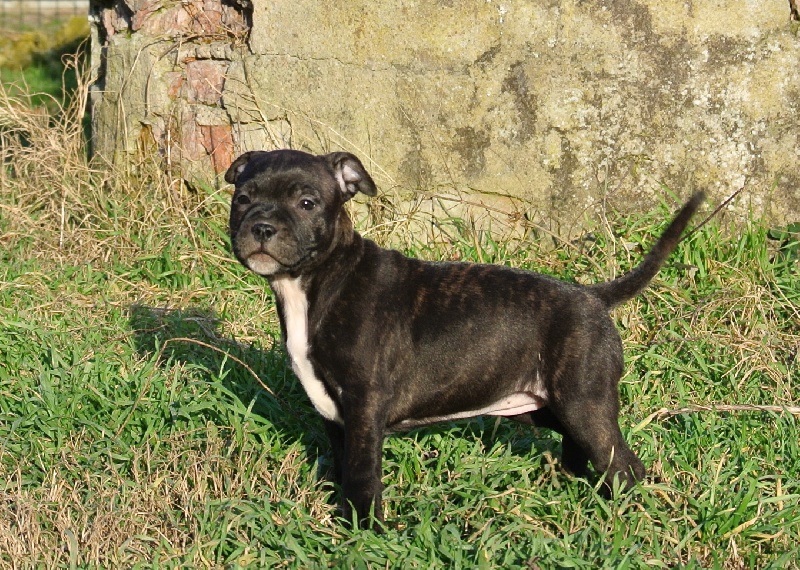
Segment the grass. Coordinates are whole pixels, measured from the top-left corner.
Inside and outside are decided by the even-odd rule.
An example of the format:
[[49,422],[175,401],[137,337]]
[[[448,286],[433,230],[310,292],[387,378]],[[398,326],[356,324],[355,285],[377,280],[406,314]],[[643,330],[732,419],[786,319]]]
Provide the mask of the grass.
[[[88,55],[84,49],[89,36],[89,29],[86,17],[75,16],[65,20],[52,19],[39,22],[38,29],[23,29],[29,27],[20,23],[16,30],[0,29],[0,82],[6,95],[16,99],[24,100],[28,108],[46,111],[50,115],[58,115],[61,106],[70,104],[69,98],[77,94],[79,98],[83,97],[82,88],[79,84],[79,69],[84,68]],[[86,136],[91,132],[88,113],[83,125]]]
[[[799,406],[800,288],[793,242],[769,241],[769,229],[755,221],[732,230],[714,220],[685,241],[647,292],[615,312],[626,349],[622,420],[629,441],[648,466],[652,478],[613,503],[601,499],[590,481],[570,478],[559,471],[559,439],[548,432],[489,418],[442,425],[387,439],[384,448],[386,534],[347,531],[335,520],[337,490],[319,478],[330,462],[322,423],[289,370],[279,343],[275,310],[266,283],[240,268],[230,254],[226,232],[227,191],[182,194],[155,175],[133,179],[88,163],[81,142],[80,96],[45,120],[26,100],[6,91],[0,102],[0,140],[4,167],[0,183],[0,567],[16,567],[559,568],[797,568],[800,557],[800,438],[797,416],[779,407]],[[482,259],[540,270],[569,279],[595,282],[633,266],[642,255],[623,243],[651,244],[676,204],[668,201],[637,217],[607,214],[613,225],[582,246],[525,242],[512,246],[454,223],[447,244],[406,243],[407,250],[432,258]],[[730,414],[697,406],[748,405],[751,409]]]

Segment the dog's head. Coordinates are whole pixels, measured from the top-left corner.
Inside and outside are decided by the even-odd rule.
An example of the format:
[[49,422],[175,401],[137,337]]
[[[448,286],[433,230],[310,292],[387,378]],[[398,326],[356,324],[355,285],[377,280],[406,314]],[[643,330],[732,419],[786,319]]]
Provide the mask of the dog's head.
[[247,152],[236,159],[225,174],[225,180],[235,186],[230,215],[230,234],[234,254],[243,265],[260,275],[267,277],[283,274],[299,274],[320,262],[344,234],[353,231],[342,205],[359,191],[371,196],[376,194],[375,184],[359,160],[352,154],[339,152],[318,156],[292,150]]

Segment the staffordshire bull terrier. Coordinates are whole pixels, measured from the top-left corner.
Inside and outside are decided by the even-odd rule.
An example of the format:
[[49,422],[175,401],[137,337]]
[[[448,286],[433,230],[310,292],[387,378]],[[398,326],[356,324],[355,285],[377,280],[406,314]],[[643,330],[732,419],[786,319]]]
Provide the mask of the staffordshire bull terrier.
[[645,467],[624,441],[618,422],[618,382],[624,370],[621,339],[608,313],[611,308],[637,295],[657,273],[704,197],[698,192],[683,207],[638,267],[610,282],[584,286],[519,269],[493,265],[420,261],[380,247],[356,233],[343,205],[358,192],[374,197],[377,187],[357,156],[341,151],[319,157],[295,150],[247,152],[234,161],[224,179],[235,186],[230,215],[230,234],[234,255],[244,266],[267,279],[275,295],[283,336],[292,366],[314,407],[322,415],[333,450],[334,476],[342,487],[344,516],[349,520],[354,510],[360,525],[370,526],[370,514],[382,521],[381,482],[382,442],[386,434],[433,423],[485,415],[505,416],[562,433],[562,466],[582,476],[590,463],[610,488],[615,477],[626,488],[645,476]]

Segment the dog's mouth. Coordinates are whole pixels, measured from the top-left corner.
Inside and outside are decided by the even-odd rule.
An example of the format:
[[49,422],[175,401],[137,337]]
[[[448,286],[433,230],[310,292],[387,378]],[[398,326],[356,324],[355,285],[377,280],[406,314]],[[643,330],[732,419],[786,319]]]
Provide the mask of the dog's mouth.
[[281,273],[290,273],[298,269],[308,260],[314,257],[314,252],[306,252],[297,259],[292,261],[279,259],[272,254],[266,252],[263,248],[250,254],[245,257],[245,264],[250,270],[259,275],[267,277]]
[[256,252],[246,258],[246,264],[248,268],[258,275],[267,276],[275,274],[281,267],[281,263],[268,254],[261,252]]
[[[260,276],[267,277],[299,271],[310,260],[316,256],[316,247],[301,235],[296,235],[284,224],[256,217],[237,227],[232,233],[232,246],[237,258],[246,267]],[[272,230],[269,234],[263,233],[265,230],[254,231],[254,227],[260,223],[265,226],[270,226]]]

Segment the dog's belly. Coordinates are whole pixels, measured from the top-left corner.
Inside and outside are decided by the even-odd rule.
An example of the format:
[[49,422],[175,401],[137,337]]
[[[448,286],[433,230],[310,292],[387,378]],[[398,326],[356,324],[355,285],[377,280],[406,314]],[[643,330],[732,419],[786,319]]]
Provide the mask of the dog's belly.
[[536,386],[534,391],[522,391],[509,394],[494,402],[482,407],[446,414],[417,418],[404,419],[388,428],[391,430],[404,430],[431,424],[486,415],[499,416],[514,416],[541,409],[547,405],[547,396],[543,388]]

